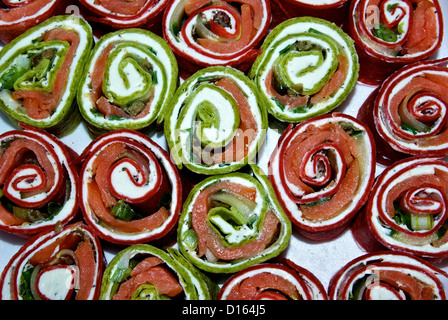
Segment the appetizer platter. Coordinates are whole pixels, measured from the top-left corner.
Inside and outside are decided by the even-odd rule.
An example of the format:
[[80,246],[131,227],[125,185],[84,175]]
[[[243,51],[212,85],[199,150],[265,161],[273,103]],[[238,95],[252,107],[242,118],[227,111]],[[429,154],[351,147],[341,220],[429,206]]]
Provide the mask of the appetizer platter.
[[[38,23],[14,16],[19,4],[9,1],[12,22],[0,21],[0,143],[0,299],[127,299],[146,300],[283,299],[447,299],[448,283],[448,2],[444,0],[330,0],[321,5],[309,0],[208,0],[134,1],[120,7],[108,1],[78,0],[62,7],[57,0],[30,2],[30,14],[39,17]],[[408,284],[407,290],[393,288],[397,281]],[[50,278],[60,280],[64,285],[50,286]],[[410,292],[418,282],[421,293]],[[255,285],[266,290],[253,291]]]

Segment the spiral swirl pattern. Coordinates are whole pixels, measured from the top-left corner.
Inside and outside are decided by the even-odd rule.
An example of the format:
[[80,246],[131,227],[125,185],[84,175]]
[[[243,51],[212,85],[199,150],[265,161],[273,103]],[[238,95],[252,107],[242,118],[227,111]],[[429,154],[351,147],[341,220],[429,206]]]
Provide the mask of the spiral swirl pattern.
[[0,11],[0,39],[4,44],[8,43],[16,37],[32,27],[56,14],[62,5],[62,0],[30,0],[26,1],[14,0],[6,0],[2,2],[2,7]]
[[41,130],[22,124],[23,131],[13,130],[0,135],[1,146],[0,159],[0,184],[2,191],[2,200],[0,206],[0,229],[13,233],[34,234],[49,228],[53,228],[59,220],[64,224],[71,220],[77,212],[77,172],[71,163],[73,157],[59,140],[53,136]]
[[101,288],[100,300],[210,300],[215,299],[219,287],[192,265],[175,249],[168,247],[166,251],[147,244],[139,244],[130,246],[122,250],[111,260],[104,273]]
[[447,276],[446,272],[435,267],[423,260],[410,255],[390,252],[381,252],[364,255],[349,262],[334,275],[330,282],[329,297],[333,300],[446,300],[446,293],[442,283],[446,280]]
[[266,263],[249,267],[239,272],[228,279],[221,288],[219,293],[218,300],[322,300],[328,300],[326,291],[321,282],[310,272],[287,259],[279,258],[277,263]]
[[72,16],[57,16],[48,19],[44,22],[28,30],[16,38],[3,48],[0,55],[0,108],[13,119],[33,126],[51,131],[54,135],[61,136],[69,132],[80,122],[75,112],[73,103],[85,60],[88,58],[93,40],[91,28],[84,19]]
[[302,234],[315,240],[336,236],[365,202],[370,189],[373,184],[375,156],[374,143],[372,136],[368,128],[350,116],[337,113],[316,117],[300,124],[294,128],[291,124],[280,137],[278,148],[271,156],[269,164],[269,176],[280,202],[293,223],[299,227]]
[[100,242],[93,230],[81,222],[67,225],[60,230],[47,230],[28,240],[23,246],[10,260],[3,271],[0,282],[0,300],[94,300],[99,298],[101,281],[104,267],[103,253]]
[[448,167],[446,162],[432,158],[410,158],[398,162],[385,170],[378,178],[367,205],[365,216],[365,220],[368,225],[371,236],[386,247],[395,250],[407,252],[424,257],[444,257],[448,256],[447,243],[448,235],[446,234],[447,204],[447,177]]
[[110,33],[102,37],[93,50],[88,66],[84,75],[78,95],[78,102],[82,115],[88,122],[93,133],[123,128],[136,130],[146,128],[156,120],[160,123],[163,119],[162,115],[169,100],[176,90],[177,84],[178,66],[173,54],[163,39],[148,31],[140,29],[127,29]]
[[181,207],[182,190],[179,173],[172,163],[168,154],[150,139],[140,133],[130,130],[117,130],[98,137],[89,145],[80,157],[84,163],[81,172],[81,198],[83,214],[87,222],[98,232],[99,236],[112,242],[123,244],[134,244],[159,239],[168,233],[176,224]]
[[448,153],[448,137],[447,122],[448,116],[447,112],[448,108],[447,82],[448,76],[447,59],[414,64],[403,68],[393,74],[381,87],[375,101],[373,114],[377,130],[381,137],[394,149],[406,155],[424,155],[430,157],[445,157]]
[[229,67],[211,67],[203,69],[186,80],[179,88],[171,101],[171,105],[166,117],[164,130],[172,156],[178,166],[184,165],[189,169],[195,172],[205,174],[213,174],[230,172],[242,167],[250,160],[254,158],[265,137],[267,126],[267,114],[259,97],[259,93],[253,84],[244,74],[237,70]]
[[351,40],[344,32],[333,24],[321,19],[305,17],[288,20],[276,26],[265,40],[261,48],[262,52],[250,70],[249,77],[255,81],[267,104],[269,112],[275,117],[283,121],[297,123],[314,116],[324,114],[338,106],[344,100],[354,87],[358,76],[358,62],[356,52]]
[[261,170],[255,165],[251,165],[254,176],[240,173],[234,173],[209,177],[195,186],[185,203],[179,223],[178,240],[181,252],[196,266],[206,271],[216,273],[224,273],[237,272],[248,266],[262,262],[276,256],[285,248],[291,235],[290,224],[277,202],[271,186]]
[[201,1],[183,0],[177,0],[170,3],[164,16],[163,29],[164,37],[178,57],[187,64],[184,66],[192,72],[197,71],[199,67],[207,67],[219,65],[225,65],[235,67],[243,70],[248,68],[258,52],[255,47],[263,38],[264,33],[268,30],[271,16],[269,1],[261,0],[237,0],[236,4],[226,0]]
[[[350,10],[349,29],[350,36],[354,39],[361,60],[360,81],[371,84],[379,84],[396,70],[407,64],[425,59],[434,54],[441,44],[442,24],[442,16],[438,0],[357,0],[352,2]],[[376,67],[373,71],[370,67],[373,63]]]

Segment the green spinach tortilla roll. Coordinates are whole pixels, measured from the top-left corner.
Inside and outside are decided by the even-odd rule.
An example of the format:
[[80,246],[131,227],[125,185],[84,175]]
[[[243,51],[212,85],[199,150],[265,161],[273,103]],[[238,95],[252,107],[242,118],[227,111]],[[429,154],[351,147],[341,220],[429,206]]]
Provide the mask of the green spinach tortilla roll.
[[92,47],[92,30],[88,23],[81,18],[73,16],[55,16],[30,29],[13,40],[0,51],[0,108],[15,122],[19,121],[42,129],[46,129],[59,136],[69,133],[79,122],[80,118],[73,103],[84,66]]
[[139,244],[130,246],[120,252],[113,258],[104,272],[100,296],[100,300],[169,300],[174,299],[197,300],[214,300],[219,292],[219,287],[190,263],[174,248],[167,248],[166,251],[147,244]]
[[267,111],[259,92],[252,81],[241,72],[231,67],[216,66],[203,69],[190,77],[178,88],[175,95],[171,101],[165,119],[165,134],[171,154],[176,164],[180,169],[184,165],[193,172],[209,175],[232,172],[242,167],[254,158],[264,140],[267,128]]
[[202,181],[193,188],[184,204],[178,227],[178,243],[180,250],[188,260],[201,269],[213,273],[232,273],[240,271],[245,268],[268,260],[279,255],[288,245],[291,234],[291,224],[278,201],[268,179],[258,166],[251,165],[253,175],[245,173],[234,173],[212,176]]
[[178,67],[177,62],[171,50],[163,39],[148,31],[141,29],[125,29],[103,35],[94,47],[87,66],[86,66],[77,97],[81,114],[88,123],[93,131],[108,131],[116,129],[132,129],[137,130],[145,128],[157,120],[160,124],[164,117],[159,116],[163,113],[168,101],[173,95],[177,87],[178,77]]
[[250,71],[249,77],[254,80],[268,107],[268,111],[276,118],[282,121],[292,123],[301,122],[314,116],[325,114],[340,105],[347,97],[354,87],[358,77],[359,66],[358,57],[351,38],[334,24],[322,19],[310,17],[301,17],[288,20],[276,26],[265,40],[261,48],[262,52],[257,58]]

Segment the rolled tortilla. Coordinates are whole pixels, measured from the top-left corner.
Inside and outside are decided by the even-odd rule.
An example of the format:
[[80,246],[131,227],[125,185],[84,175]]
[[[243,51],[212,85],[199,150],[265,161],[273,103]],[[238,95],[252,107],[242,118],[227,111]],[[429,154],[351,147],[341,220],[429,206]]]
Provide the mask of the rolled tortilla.
[[201,0],[174,0],[169,4],[164,15],[163,26],[163,33],[164,37],[175,53],[185,71],[191,74],[205,67],[221,65],[234,67],[244,71],[248,69],[259,52],[257,46],[262,40],[268,30],[271,19],[271,14],[269,1],[263,0],[240,0],[236,1],[220,0],[207,1]]
[[370,130],[363,124],[351,116],[339,113],[331,114],[315,117],[296,126],[290,125],[281,136],[278,145],[272,154],[269,163],[269,177],[280,202],[286,213],[302,235],[310,239],[318,241],[328,240],[337,236],[346,229],[349,222],[367,200],[374,182],[375,170],[375,145]]
[[101,289],[100,300],[205,300],[214,300],[219,289],[217,285],[185,259],[175,248],[168,248],[164,250],[147,244],[140,244],[130,246],[120,251],[111,261],[104,273]]
[[80,17],[72,16],[57,16],[49,19],[23,33],[8,44],[0,52],[0,109],[6,113],[14,122],[20,121],[39,128],[45,129],[58,136],[66,135],[79,124],[79,114],[75,105],[73,104],[81,75],[93,43],[91,26]]
[[446,300],[446,294],[444,286],[448,276],[446,272],[440,269],[435,267],[428,262],[424,260],[408,254],[388,251],[379,251],[375,253],[366,254],[354,259],[348,263],[337,272],[330,281],[329,292],[329,298],[332,300]]
[[264,263],[252,266],[245,269],[230,277],[221,288],[217,299],[220,300],[329,300],[326,291],[320,280],[309,271],[291,261],[285,258],[278,258],[270,263]]
[[93,230],[83,223],[78,222],[57,230],[48,230],[41,233],[28,240],[11,259],[3,271],[0,281],[0,300],[95,300],[99,298],[102,275],[104,268],[103,252],[98,238]]
[[408,253],[427,258],[443,258],[448,256],[447,212],[448,176],[448,166],[445,161],[433,158],[412,157],[397,162],[385,169],[377,179],[363,214],[358,217],[359,221],[353,225],[352,231],[358,243],[369,251],[377,243],[389,249]]
[[193,172],[210,175],[231,172],[241,168],[255,157],[264,140],[267,129],[267,112],[256,87],[242,72],[230,67],[219,66],[202,69],[189,78],[178,88],[165,117],[164,130],[172,157],[179,168],[186,167]]
[[291,225],[278,202],[267,178],[260,168],[255,165],[251,165],[253,176],[245,173],[233,173],[209,177],[196,185],[190,193],[184,205],[178,228],[178,243],[180,250],[188,260],[201,269],[213,273],[230,273],[237,272],[249,266],[266,261],[278,255],[287,247],[291,234]]
[[161,238],[169,234],[177,223],[182,204],[182,187],[178,170],[171,161],[169,154],[158,145],[146,136],[136,131],[128,130],[117,130],[101,135],[88,146],[78,160],[83,163],[80,173],[80,201],[84,219],[98,234],[102,238],[111,242],[121,244],[130,244],[143,243]]
[[367,84],[378,85],[396,70],[408,64],[429,58],[440,48],[443,37],[443,23],[442,12],[438,0],[356,0],[351,3],[348,22],[349,35],[354,39],[356,48],[360,59],[360,81]]
[[288,20],[276,26],[266,38],[261,48],[262,52],[257,58],[250,70],[249,77],[254,80],[263,97],[270,113],[276,118],[282,121],[292,123],[301,122],[309,118],[327,113],[341,104],[353,89],[358,78],[358,59],[352,39],[334,24],[322,19],[310,17],[301,17]]
[[36,234],[45,230],[51,229],[60,224],[65,225],[73,219],[78,211],[78,172],[73,162],[77,155],[54,136],[45,131],[21,123],[23,130],[14,130],[3,133],[0,137],[0,184],[1,188],[0,207],[0,230],[16,234],[29,235]]
[[147,127],[154,122],[161,123],[168,103],[177,88],[178,76],[178,65],[173,53],[164,40],[151,32],[141,29],[124,29],[104,35],[95,45],[83,75],[77,97],[78,104],[82,115],[89,125],[89,129],[94,133],[122,129],[128,129],[139,130]]

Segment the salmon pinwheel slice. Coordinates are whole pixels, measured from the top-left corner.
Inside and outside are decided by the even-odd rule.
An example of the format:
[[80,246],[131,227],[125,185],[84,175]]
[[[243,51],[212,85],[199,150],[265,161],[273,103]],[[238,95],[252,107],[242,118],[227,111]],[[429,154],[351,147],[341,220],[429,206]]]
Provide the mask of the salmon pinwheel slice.
[[45,129],[58,136],[68,134],[79,123],[80,117],[74,101],[84,65],[92,47],[92,30],[86,21],[76,16],[57,16],[47,20],[25,32],[5,46],[0,52],[0,108],[14,121],[20,121],[39,128]]
[[98,233],[99,237],[113,243],[122,244],[130,244],[143,243],[159,239],[169,234],[177,223],[182,204],[182,187],[178,170],[171,161],[169,154],[156,143],[146,136],[136,131],[130,130],[116,130],[100,136],[91,142],[77,160],[83,163],[80,173],[80,199],[81,207],[85,220]]
[[177,249],[169,247],[164,250],[147,244],[137,244],[128,247],[117,254],[111,261],[104,272],[101,289],[100,300],[211,300],[215,299],[220,288],[203,273],[184,258]]
[[231,276],[224,284],[221,288],[217,299],[220,300],[328,300],[328,296],[324,287],[318,278],[305,268],[299,266],[290,260],[279,257],[272,262],[251,266]]
[[375,147],[371,132],[366,126],[351,116],[337,113],[311,118],[295,127],[291,123],[279,139],[278,146],[272,154],[269,163],[269,177],[280,202],[289,218],[298,228],[299,233],[310,239],[319,241],[332,239],[345,230],[349,222],[367,200],[374,182],[375,170]]
[[223,65],[234,67],[244,71],[248,69],[259,52],[257,46],[262,40],[268,30],[271,20],[271,14],[269,1],[263,0],[239,0],[235,1],[221,0],[174,0],[168,6],[163,17],[163,36],[171,47],[187,73],[193,73],[204,67]]
[[377,179],[363,214],[358,217],[356,222],[351,229],[356,241],[364,248],[369,251],[373,248],[378,248],[378,244],[389,249],[410,253],[426,258],[448,258],[448,233],[446,232],[448,225],[447,217],[448,181],[448,165],[445,161],[433,158],[412,157],[398,162],[384,170]]
[[395,150],[404,154],[403,158],[409,155],[444,158],[448,153],[448,58],[443,59],[416,63],[405,67],[396,72],[386,80],[376,94],[373,110],[373,117],[378,134]]
[[23,130],[13,130],[0,134],[0,230],[16,234],[30,235],[39,233],[47,229],[51,229],[60,224],[65,225],[74,218],[78,211],[78,174],[73,162],[76,157],[75,153],[54,136],[42,130],[22,124]]
[[61,11],[63,4],[63,0],[29,0],[25,1],[9,0],[4,0],[2,3],[2,7],[0,10],[0,41],[6,44],[15,38],[40,22],[44,21]]
[[160,124],[163,120],[163,114],[169,100],[173,95],[177,87],[178,77],[178,65],[173,53],[164,40],[151,32],[141,29],[125,29],[103,35],[93,49],[79,87],[77,99],[80,112],[89,125],[88,127],[94,134],[117,129],[132,129],[137,130],[145,128],[156,121]]
[[179,223],[177,238],[181,253],[196,266],[205,271],[215,273],[230,273],[237,272],[249,266],[264,262],[279,255],[288,245],[291,234],[291,228],[290,221],[284,213],[264,172],[257,165],[251,164],[252,175],[247,173],[231,173],[209,177],[199,183],[193,188],[184,204]]
[[99,239],[91,228],[80,222],[63,227],[45,231],[28,240],[11,259],[3,271],[0,281],[0,300],[95,300],[99,298],[102,275],[104,268],[104,258]]
[[165,117],[164,131],[173,159],[179,168],[185,167],[194,172],[208,175],[232,172],[242,167],[255,157],[265,138],[267,127],[267,112],[259,93],[253,82],[246,77],[242,72],[230,67],[217,66],[202,69],[183,82],[170,102],[170,106]]
[[352,39],[337,26],[325,20],[309,17],[301,17],[288,20],[276,26],[265,40],[261,48],[262,52],[255,61],[248,76],[254,80],[268,107],[268,111],[276,118],[284,122],[295,123],[303,121],[314,116],[324,114],[334,109],[344,101],[355,86],[358,76],[358,59]]
[[170,0],[139,0],[135,1],[123,0],[78,0],[84,10],[82,10],[85,17],[88,21],[101,23],[117,29],[130,28],[149,28],[161,22],[163,12]]
[[284,20],[303,16],[311,16],[327,20],[335,23],[340,26],[345,21],[350,4],[350,0],[273,0],[274,5],[278,6],[282,13],[284,18]]
[[349,35],[354,39],[360,62],[360,81],[367,84],[378,85],[396,70],[408,64],[429,58],[440,48],[443,36],[443,23],[442,12],[438,0],[356,0],[351,3],[348,21]]
[[415,256],[403,253],[398,253],[390,251],[380,251],[370,254],[366,254],[352,260],[339,270],[332,278],[330,282],[328,294],[331,300],[446,300],[446,282],[448,277],[447,273],[428,262]]

